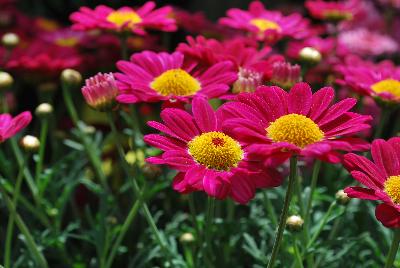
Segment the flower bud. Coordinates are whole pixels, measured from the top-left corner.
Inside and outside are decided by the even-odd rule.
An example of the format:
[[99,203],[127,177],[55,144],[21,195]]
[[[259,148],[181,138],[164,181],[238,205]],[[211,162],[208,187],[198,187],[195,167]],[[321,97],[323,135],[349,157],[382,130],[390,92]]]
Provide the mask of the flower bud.
[[81,84],[82,82],[82,78],[81,74],[77,71],[72,69],[66,69],[62,71],[61,76],[61,81],[65,84],[71,86],[77,86]]
[[322,58],[322,56],[320,52],[316,49],[312,47],[305,47],[301,49],[299,53],[299,56],[302,61],[307,62],[312,64],[316,64],[320,62]]
[[346,205],[350,200],[350,196],[349,198],[348,195],[343,191],[345,190],[340,190],[336,192],[335,196],[338,203],[342,205]]
[[17,34],[13,33],[7,33],[3,35],[1,41],[3,46],[9,49],[16,48],[14,47],[18,46],[20,40]]
[[53,112],[53,108],[51,104],[47,103],[43,103],[38,106],[37,107],[35,111],[35,115],[39,117],[40,118],[45,118],[49,116]]
[[158,165],[151,164],[149,163],[145,163],[142,168],[142,171],[144,175],[147,179],[155,179],[162,174],[162,170],[160,166]]
[[293,216],[289,216],[286,221],[286,226],[289,231],[296,232],[300,231],[302,229],[304,222],[304,221],[300,216],[296,215],[291,215]]
[[82,93],[85,99],[87,104],[92,108],[96,110],[103,111],[107,111],[115,108],[117,104],[115,100],[118,93],[118,89],[116,85],[116,82],[112,73],[106,74],[99,73],[93,77],[86,79],[85,84],[82,88]]
[[40,146],[40,141],[34,136],[30,135],[26,135],[21,139],[20,143],[23,148],[26,152],[37,152]]
[[271,79],[272,84],[276,84],[284,89],[290,89],[293,85],[302,80],[301,75],[301,70],[299,65],[295,64],[296,65],[291,65],[290,63],[286,62],[276,62],[273,66],[273,71]]
[[233,85],[233,93],[252,92],[254,92],[258,86],[262,85],[263,79],[263,74],[252,70],[241,68],[240,67],[238,75],[238,79],[236,81]]
[[191,233],[183,233],[180,237],[180,239],[179,239],[181,243],[188,244],[193,243],[195,239],[193,234]]
[[9,89],[13,84],[14,80],[12,76],[8,73],[6,72],[0,71],[0,91]]

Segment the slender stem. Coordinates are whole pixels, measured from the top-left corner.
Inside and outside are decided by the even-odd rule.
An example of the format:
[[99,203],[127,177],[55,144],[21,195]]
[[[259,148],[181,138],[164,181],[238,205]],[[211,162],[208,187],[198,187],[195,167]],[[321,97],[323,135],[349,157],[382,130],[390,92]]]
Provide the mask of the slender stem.
[[319,172],[321,167],[321,162],[320,160],[316,160],[313,167],[311,182],[310,191],[308,198],[304,216],[304,228],[306,229],[309,227],[308,226],[312,204],[313,195],[317,184]]
[[386,265],[385,263],[385,268],[392,268],[394,263],[399,246],[400,240],[400,228],[396,228],[395,230],[394,228],[394,234],[391,246],[389,252],[387,256]]
[[316,240],[326,224],[330,216],[333,209],[336,205],[337,204],[335,200],[334,202],[332,202],[330,206],[324,216],[317,230],[309,241],[307,245],[307,248],[310,248]]
[[45,118],[41,121],[40,140],[40,145],[38,155],[39,156],[38,160],[36,164],[35,175],[35,179],[36,185],[39,185],[39,179],[42,172],[44,159],[44,155],[46,146],[47,135],[48,131],[49,122],[47,118]]
[[17,209],[18,201],[20,195],[20,191],[23,177],[23,171],[26,164],[26,160],[24,160],[18,174],[15,185],[12,198],[12,204],[15,209],[11,212],[8,221],[6,235],[5,247],[4,260],[4,264],[5,268],[10,268],[11,256],[11,252],[12,240],[14,228],[14,223]]
[[72,90],[70,86],[69,86],[64,83],[62,83],[62,88],[63,98],[68,112],[75,126],[79,125],[78,124],[79,119],[78,114],[75,108],[70,91]]
[[2,184],[0,184],[0,192],[3,198],[10,213],[15,213],[15,221],[22,234],[24,235],[25,241],[29,250],[35,259],[38,265],[38,267],[44,268],[48,268],[48,266],[47,262],[36,243],[35,242],[28,228],[20,216],[16,211],[14,206],[12,202],[7,195],[6,190],[4,189]]
[[389,118],[390,114],[390,110],[388,108],[382,107],[381,110],[381,115],[379,123],[374,134],[374,139],[381,138],[383,138],[383,136],[382,136],[385,129],[386,123]]
[[120,40],[121,56],[123,60],[129,60],[128,50],[127,41],[127,35],[124,33],[123,33],[119,35]]
[[274,208],[270,199],[269,199],[266,191],[263,191],[263,197],[265,208],[267,209],[268,215],[272,222],[274,226],[277,226],[278,224],[278,222]]
[[204,256],[208,256],[205,259],[209,261],[212,260],[212,251],[211,236],[211,232],[213,221],[215,206],[215,199],[212,197],[208,196],[207,205],[207,210],[206,214],[204,230],[205,244],[204,250],[205,250]]
[[293,237],[293,243],[294,253],[296,258],[297,266],[299,268],[303,268],[303,262],[298,248],[297,243],[296,234],[294,234]]
[[199,238],[199,234],[200,232],[196,216],[197,215],[196,210],[194,198],[193,194],[189,194],[191,195],[188,195],[188,199],[189,209],[191,216],[192,223],[196,233],[196,237],[197,239]]
[[139,208],[142,204],[144,195],[142,194],[135,202],[131,208],[127,217],[124,222],[120,231],[113,245],[109,256],[107,259],[105,267],[107,268],[112,266],[113,261],[120,245],[125,235],[136,216]]
[[271,255],[267,268],[272,268],[274,265],[279,249],[285,227],[290,203],[294,186],[295,180],[296,182],[297,172],[297,158],[298,157],[294,156],[290,159],[290,171],[289,180],[283,207],[280,217],[279,223]]

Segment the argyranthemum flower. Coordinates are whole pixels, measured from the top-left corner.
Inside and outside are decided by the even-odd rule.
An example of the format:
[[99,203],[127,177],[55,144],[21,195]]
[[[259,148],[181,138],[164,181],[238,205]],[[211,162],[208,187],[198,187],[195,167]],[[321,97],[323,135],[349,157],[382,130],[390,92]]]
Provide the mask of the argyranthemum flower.
[[1,143],[17,134],[19,132],[29,124],[32,118],[31,113],[27,111],[20,114],[13,118],[10,114],[0,114],[0,143]]
[[118,32],[125,31],[131,31],[137,34],[146,34],[145,29],[152,29],[164,31],[175,31],[176,29],[175,20],[168,16],[172,12],[172,8],[168,6],[163,7],[159,9],[155,9],[156,6],[154,2],[150,1],[145,3],[142,7],[135,9],[128,7],[123,7],[116,10],[103,5],[98,6],[93,10],[87,7],[81,7],[79,11],[71,14],[70,18],[73,23],[72,28],[78,30],[85,30],[100,29]]
[[85,80],[85,86],[83,86],[81,90],[87,104],[94,109],[104,111],[111,109],[115,107],[116,103],[115,99],[118,93],[118,89],[114,77],[112,73],[106,74],[99,73],[91,78]]
[[353,177],[367,188],[357,186],[345,188],[345,191],[349,197],[370,200],[378,200],[384,202],[376,207],[375,214],[376,218],[385,226],[391,228],[400,228],[400,137],[395,137],[387,141],[379,139],[373,141],[371,151],[373,162],[366,158],[355,154],[347,154],[344,158],[344,162],[347,169]]
[[240,142],[222,131],[222,122],[217,112],[214,111],[204,98],[196,97],[192,103],[192,115],[180,109],[169,108],[163,110],[161,114],[164,124],[152,121],[148,125],[166,134],[164,135],[151,134],[144,137],[145,142],[164,151],[161,156],[148,158],[147,161],[153,164],[165,164],[179,171],[173,182],[173,188],[180,193],[189,193],[195,191],[204,191],[209,195],[219,199],[223,199],[229,196],[237,202],[244,204],[253,198],[257,188],[275,187],[281,184],[282,178],[276,170],[269,168],[260,169],[260,163],[249,157],[245,146]]
[[325,20],[338,21],[349,20],[353,19],[353,18],[360,9],[360,1],[358,0],[331,1],[316,0],[309,0],[304,4],[308,10],[313,17],[318,19]]
[[288,92],[276,86],[260,86],[255,93],[245,93],[238,95],[236,101],[224,104],[221,108],[221,113],[225,119],[223,129],[233,137],[249,146],[248,150],[250,154],[266,159],[265,164],[279,164],[294,154],[307,157],[311,157],[334,163],[341,160],[339,151],[365,150],[369,148],[368,143],[352,136],[357,133],[370,127],[367,122],[371,120],[371,116],[365,116],[348,111],[357,103],[355,99],[349,98],[332,105],[331,104],[334,98],[334,89],[329,87],[322,88],[313,94],[309,85],[305,83],[298,83]]
[[280,11],[272,11],[266,10],[263,4],[259,1],[254,1],[250,3],[248,11],[235,8],[229,9],[227,12],[227,18],[223,18],[219,21],[222,25],[252,33],[260,40],[275,40],[286,36],[296,38],[303,38],[308,36],[308,21],[304,19],[301,15],[296,13],[285,17]]
[[286,54],[289,57],[298,60],[301,58],[300,52],[305,48],[308,47],[316,49],[321,55],[326,56],[332,52],[333,52],[335,46],[335,42],[336,42],[334,38],[323,38],[316,36],[315,36],[299,41],[293,41],[289,42],[287,47]]
[[381,101],[399,103],[400,101],[400,67],[396,67],[391,61],[387,60],[377,63],[362,60],[355,57],[348,57],[345,61],[345,65],[337,66],[337,70],[342,76],[342,78],[337,80],[338,83],[349,87],[356,92],[360,94],[377,98]]
[[218,97],[226,93],[229,89],[229,85],[236,80],[237,76],[233,69],[232,63],[228,61],[218,63],[213,65],[205,71],[194,71],[196,63],[184,66],[184,55],[178,51],[171,54],[163,52],[159,53],[148,51],[143,51],[145,52],[133,54],[130,61],[118,61],[117,66],[122,73],[116,73],[117,84],[120,90],[120,94],[117,98],[118,101],[123,103],[152,102],[172,99],[176,100],[185,101],[193,96],[198,95],[209,98],[213,98]]

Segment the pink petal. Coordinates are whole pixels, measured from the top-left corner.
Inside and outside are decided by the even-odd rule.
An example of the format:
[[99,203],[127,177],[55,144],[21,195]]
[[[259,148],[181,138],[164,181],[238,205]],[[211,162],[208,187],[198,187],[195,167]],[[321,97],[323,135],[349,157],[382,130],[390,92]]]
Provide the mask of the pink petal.
[[235,174],[235,175],[231,177],[231,197],[237,202],[241,204],[245,204],[249,202],[250,200],[254,198],[255,194],[255,190],[256,188],[253,182],[248,175],[241,173],[243,174]]
[[352,198],[356,198],[368,200],[379,200],[379,197],[375,195],[375,191],[374,190],[361,187],[354,186],[352,187],[348,187],[344,189],[344,191],[348,196]]
[[207,171],[203,180],[203,186],[206,193],[210,196],[214,197],[218,199],[222,199],[226,198],[230,191],[231,186],[230,186],[229,182],[226,181],[221,178],[218,173],[212,170],[207,170]]
[[211,106],[207,101],[206,99],[198,97],[199,98],[194,98],[192,102],[192,110],[194,118],[201,132],[209,132],[218,130],[218,124],[216,116],[214,111]]
[[376,207],[375,214],[376,218],[385,226],[389,228],[400,228],[400,212],[394,207],[387,204],[381,204]]
[[371,151],[372,157],[376,165],[386,173],[385,176],[388,177],[394,175],[398,175],[400,170],[399,165],[398,159],[395,151],[394,151],[392,146],[388,143],[382,139],[378,139],[373,141]]
[[312,91],[310,87],[307,83],[296,83],[290,91],[288,97],[288,113],[294,113],[298,114],[307,115],[309,111],[311,106],[312,96]]
[[320,115],[324,113],[329,106],[333,99],[335,94],[333,88],[329,87],[324,87],[316,92],[312,97],[312,103],[310,109],[309,117],[313,120],[316,121],[319,117]]

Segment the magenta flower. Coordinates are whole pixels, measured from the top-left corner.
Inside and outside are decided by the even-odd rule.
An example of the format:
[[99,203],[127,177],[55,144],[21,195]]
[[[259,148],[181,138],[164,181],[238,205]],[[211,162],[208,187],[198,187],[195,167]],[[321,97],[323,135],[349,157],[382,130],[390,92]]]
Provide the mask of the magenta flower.
[[115,99],[118,93],[118,89],[114,77],[112,73],[106,74],[99,73],[93,77],[86,79],[85,84],[82,88],[82,93],[88,105],[94,109],[102,111],[114,108],[116,103]]
[[326,56],[333,52],[335,46],[335,42],[336,42],[334,38],[323,38],[316,36],[315,36],[299,41],[293,41],[289,42],[287,47],[286,54],[290,58],[298,60],[300,57],[300,52],[303,48],[308,47],[310,47],[316,49],[321,55]]
[[118,101],[124,103],[151,102],[162,101],[172,99],[186,101],[196,95],[198,95],[208,98],[213,98],[218,97],[226,93],[229,89],[229,85],[237,79],[237,75],[233,70],[233,66],[231,62],[226,61],[215,64],[205,71],[195,71],[196,63],[184,64],[184,55],[179,52],[175,52],[171,54],[163,52],[158,54],[150,51],[143,51],[145,52],[133,54],[130,61],[118,61],[117,66],[122,73],[116,73],[117,83],[120,90],[120,94],[117,98]]
[[249,11],[234,8],[227,10],[227,18],[220,19],[220,24],[236,29],[251,33],[255,35],[257,39],[261,40],[274,41],[283,37],[292,37],[298,39],[304,38],[309,35],[308,28],[309,22],[303,18],[300,14],[292,14],[288,16],[283,16],[281,12],[277,11],[272,11],[266,10],[263,4],[259,1],[252,1],[249,6]]
[[169,17],[172,11],[172,8],[168,6],[163,7],[159,9],[155,9],[156,6],[154,2],[150,1],[145,3],[142,7],[135,9],[128,7],[123,7],[116,10],[103,5],[98,6],[93,10],[87,7],[81,7],[79,11],[71,14],[70,18],[73,23],[72,28],[76,30],[88,30],[97,29],[108,30],[117,32],[126,31],[131,31],[137,34],[145,34],[147,29],[152,29],[164,31],[175,31],[176,29],[175,20]]
[[10,138],[14,136],[29,124],[32,118],[31,113],[27,111],[20,114],[13,118],[10,114],[0,114],[0,143],[1,143]]
[[368,188],[356,186],[346,188],[345,191],[349,197],[357,198],[367,200],[378,200],[384,202],[376,207],[375,214],[376,218],[385,226],[391,228],[400,228],[400,138],[396,137],[387,141],[379,139],[373,141],[371,151],[373,162],[366,158],[355,154],[349,154],[345,155],[344,162],[352,177]]
[[236,101],[224,104],[220,109],[224,119],[223,129],[230,135],[239,141],[249,146],[248,148],[249,154],[265,159],[265,165],[271,165],[280,164],[292,155],[317,158],[326,161],[336,163],[342,159],[338,151],[368,150],[369,146],[367,142],[352,136],[355,134],[370,127],[367,122],[371,120],[371,116],[364,116],[349,111],[356,103],[355,99],[347,98],[331,106],[334,96],[334,89],[329,87],[322,88],[313,94],[309,85],[305,83],[298,83],[288,92],[276,86],[260,86],[256,92],[251,94],[245,93],[238,95]]
[[180,193],[189,193],[195,191],[205,191],[208,195],[220,199],[230,197],[239,203],[244,204],[252,199],[257,188],[275,187],[281,184],[282,178],[276,170],[269,168],[260,169],[260,164],[248,155],[247,148],[241,143],[222,131],[222,122],[218,113],[214,111],[204,98],[195,97],[192,103],[192,115],[180,109],[169,108],[163,110],[161,114],[164,124],[152,121],[148,125],[166,134],[164,135],[151,134],[144,137],[145,142],[164,151],[161,156],[148,158],[147,161],[153,164],[164,164],[179,171],[173,182],[173,188]]
[[360,9],[360,1],[358,0],[331,1],[316,0],[309,0],[304,4],[308,10],[313,17],[318,19],[325,20],[341,21],[344,20],[352,20],[357,13]]
[[338,83],[342,85],[346,85],[359,94],[373,97],[386,102],[400,103],[400,67],[396,67],[392,62],[388,60],[377,63],[362,60],[355,57],[348,57],[345,61],[344,65],[337,66],[337,70],[343,77],[337,80]]

